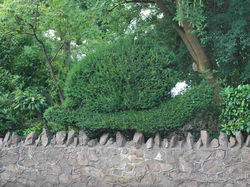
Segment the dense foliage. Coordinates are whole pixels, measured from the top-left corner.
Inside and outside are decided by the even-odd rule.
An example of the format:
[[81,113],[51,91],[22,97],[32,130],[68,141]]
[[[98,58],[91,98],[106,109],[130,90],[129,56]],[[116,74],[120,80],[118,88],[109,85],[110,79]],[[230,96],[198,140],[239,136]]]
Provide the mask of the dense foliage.
[[73,68],[68,75],[68,77],[65,88],[66,105],[75,109],[78,108],[84,108],[87,110],[97,112],[115,112],[123,110],[128,110],[132,109],[139,110],[150,108],[158,105],[171,96],[170,91],[178,81],[177,76],[177,72],[172,68],[174,65],[174,57],[167,53],[166,49],[149,40],[135,39],[126,38],[112,43],[114,44],[98,47],[94,53],[88,55]]
[[245,84],[247,85],[239,85],[239,86],[235,88],[231,87],[226,87],[221,93],[221,94],[223,101],[223,109],[220,117],[222,118],[222,130],[226,132],[229,135],[234,135],[239,131],[241,131],[249,134],[250,132],[250,108],[249,110],[250,102],[250,84]]
[[[219,124],[223,124],[221,129],[233,136],[237,130],[242,130],[245,134],[249,134],[249,97],[246,93],[250,90],[244,86],[237,86],[249,84],[250,79],[249,75],[250,67],[249,59],[250,49],[249,19],[250,11],[250,0],[218,0],[214,1],[174,0],[135,1],[113,0],[102,1],[96,0],[52,0],[48,1],[32,0],[0,0],[0,133],[0,137],[9,130],[17,132],[21,135],[26,135],[33,130],[41,131],[45,124],[44,115],[53,133],[70,128],[83,129],[90,135],[94,137],[105,131],[121,130],[125,132],[140,130],[150,134],[159,131],[166,133],[173,131],[177,133],[191,125],[190,131],[198,136],[200,130],[207,129],[213,139],[218,133]],[[176,83],[185,80],[190,90],[186,93],[171,99],[170,92]],[[216,91],[216,100],[219,101],[219,90],[222,90],[221,98],[223,102],[222,107],[212,102],[213,95],[212,88]],[[220,108],[224,108],[219,119]],[[217,85],[216,89],[212,86],[208,84]]]
[[191,88],[185,93],[174,98],[167,102],[162,103],[160,106],[145,110],[138,111],[134,110],[106,113],[91,112],[84,108],[80,108],[74,111],[58,106],[48,109],[45,113],[45,118],[59,124],[67,123],[76,128],[82,129],[91,137],[96,137],[105,132],[114,132],[118,130],[123,132],[132,131],[141,131],[147,134],[151,135],[157,132],[170,132],[182,127],[188,122],[195,118],[195,117],[198,112],[205,111],[214,103],[214,88],[203,83],[202,85]]

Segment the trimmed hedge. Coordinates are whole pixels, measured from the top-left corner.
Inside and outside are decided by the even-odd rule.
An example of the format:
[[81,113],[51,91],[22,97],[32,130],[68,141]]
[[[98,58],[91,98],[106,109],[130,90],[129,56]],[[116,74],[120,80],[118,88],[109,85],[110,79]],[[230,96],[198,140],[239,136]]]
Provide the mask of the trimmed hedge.
[[178,81],[178,73],[173,69],[175,62],[173,54],[168,54],[166,49],[149,40],[125,38],[114,42],[111,44],[105,44],[98,47],[95,52],[89,54],[70,71],[67,78],[65,89],[66,103],[66,107],[74,109],[83,108],[92,112],[100,112],[102,113],[115,112],[127,110],[142,110],[151,108],[160,105],[161,102],[165,101],[171,97],[171,88],[173,88]]
[[44,113],[47,120],[60,124],[68,123],[78,129],[82,129],[92,138],[98,137],[104,132],[114,132],[118,130],[123,132],[130,131],[140,131],[150,135],[159,132],[167,132],[176,130],[178,128],[182,127],[188,122],[195,118],[196,114],[207,110],[209,106],[213,104],[214,100],[214,87],[210,86],[203,82],[201,85],[189,89],[187,92],[172,99],[167,102],[163,103],[159,106],[152,109],[138,111],[134,110],[109,113],[100,113],[88,111],[82,108],[72,111],[67,110],[63,107],[58,106],[51,108]]

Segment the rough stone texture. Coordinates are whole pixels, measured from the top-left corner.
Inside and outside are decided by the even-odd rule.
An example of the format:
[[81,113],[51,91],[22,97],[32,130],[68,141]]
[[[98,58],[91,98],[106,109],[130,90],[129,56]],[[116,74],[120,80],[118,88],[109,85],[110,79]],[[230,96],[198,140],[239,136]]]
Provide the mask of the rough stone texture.
[[78,145],[79,141],[78,137],[74,137],[73,147],[74,145],[76,147]]
[[93,139],[89,141],[88,144],[89,147],[93,147],[97,145],[98,142],[97,139]]
[[3,138],[0,138],[0,147],[4,146],[3,145]]
[[230,137],[229,141],[229,145],[231,148],[235,146],[236,144],[236,139],[234,137]]
[[11,138],[11,143],[12,145],[16,145],[21,141],[21,137],[15,132],[13,132]]
[[219,144],[218,139],[213,139],[210,144],[211,144],[212,149],[213,148],[215,148],[219,147]]
[[99,144],[100,143],[101,145],[105,145],[107,143],[109,135],[109,133],[104,133],[100,138]]
[[116,134],[116,143],[119,147],[123,147],[126,143],[126,140],[124,136],[118,131]]
[[9,146],[11,142],[11,132],[7,132],[3,140],[3,145],[5,146]]
[[243,135],[242,135],[241,131],[239,131],[237,132],[235,138],[236,136],[237,144],[240,146],[238,147],[242,147],[244,139]]
[[25,144],[26,146],[30,145],[32,145],[36,142],[35,141],[37,134],[35,131],[33,131],[26,137],[24,145]]
[[159,133],[158,132],[155,136],[154,141],[155,146],[160,147],[161,145],[161,137]]
[[[21,143],[14,147],[0,147],[0,186],[9,186],[13,187],[26,186],[35,186],[39,187],[60,186],[64,187],[68,186],[105,187],[119,187],[123,186],[132,187],[169,187],[182,187],[209,187],[216,186],[221,187],[225,186],[229,187],[234,186],[245,187],[250,186],[250,148],[246,146],[232,148],[228,147],[200,147],[191,149],[187,147],[174,146],[173,148],[157,147],[148,150],[146,146],[142,146],[137,150],[133,145],[128,143],[123,147],[119,147],[115,144],[106,145],[104,146],[99,144],[94,147],[83,146],[71,147],[46,145],[46,147],[42,146],[23,146]],[[97,139],[93,140],[97,143]]]
[[170,148],[172,148],[176,146],[177,144],[177,136],[174,135],[174,137],[173,135],[170,141]]
[[226,134],[222,132],[220,132],[219,141],[220,146],[223,147],[227,147],[228,145],[228,138]]
[[201,136],[202,144],[206,147],[208,147],[209,143],[209,137],[207,131],[202,130],[201,132]]
[[195,147],[196,149],[200,149],[201,145],[202,147],[202,141],[200,137],[199,140],[196,142]]
[[67,143],[66,141],[66,146],[68,146],[74,142],[75,132],[76,131],[72,130],[68,133]]
[[110,137],[112,138],[109,138],[106,144],[106,146],[109,146],[115,143],[115,142],[114,138]]
[[167,138],[164,138],[163,141],[163,147],[168,148],[169,147],[169,143]]
[[146,143],[146,148],[148,149],[152,149],[153,147],[154,142],[152,137],[148,139]]
[[250,147],[250,135],[248,135],[245,145],[246,147]]
[[87,135],[86,135],[84,131],[80,131],[79,134],[79,144],[80,146],[84,146],[88,144],[89,139]]
[[189,132],[186,138],[186,143],[188,148],[191,149],[193,148],[194,140],[194,138],[192,134],[190,133]]
[[66,132],[64,131],[60,131],[56,133],[56,144],[59,145],[63,145],[65,143],[66,137]]
[[48,130],[44,129],[42,133],[41,139],[41,143],[43,146],[47,146],[50,142],[51,138],[50,132],[49,134]]
[[145,141],[143,133],[139,132],[136,132],[134,135],[133,140],[134,144],[137,149],[141,147],[141,146],[144,142]]

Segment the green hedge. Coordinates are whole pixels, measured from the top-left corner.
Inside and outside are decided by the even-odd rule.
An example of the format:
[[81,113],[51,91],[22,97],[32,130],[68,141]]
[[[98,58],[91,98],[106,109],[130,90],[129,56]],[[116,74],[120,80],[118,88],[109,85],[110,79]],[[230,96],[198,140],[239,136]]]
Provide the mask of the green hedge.
[[182,127],[188,122],[195,118],[196,114],[207,110],[209,106],[213,104],[214,100],[214,87],[210,86],[203,82],[201,85],[189,89],[185,94],[177,96],[174,98],[152,109],[138,111],[134,110],[109,113],[100,113],[87,111],[84,108],[71,111],[59,106],[51,108],[44,113],[47,120],[60,124],[64,124],[65,122],[79,129],[82,129],[92,138],[100,136],[104,132],[114,132],[118,130],[124,132],[138,130],[150,135],[154,134],[156,132],[170,132]]
[[222,130],[226,132],[229,135],[234,135],[239,131],[241,131],[248,134],[250,133],[250,112],[249,108],[250,98],[250,85],[248,84],[246,85],[240,85],[236,88],[230,87],[228,87],[221,91],[221,96],[223,100],[222,104],[223,108],[222,112],[220,116],[222,120]]
[[148,109],[160,105],[160,103],[170,98],[170,91],[178,81],[177,77],[177,73],[173,68],[176,63],[173,55],[168,53],[165,47],[164,49],[156,43],[148,40],[125,38],[127,39],[118,40],[111,44],[104,44],[98,47],[95,52],[89,54],[70,71],[68,75],[65,88],[66,106],[73,109],[84,108],[89,111],[105,113],[110,112],[115,112],[133,109],[138,110]]

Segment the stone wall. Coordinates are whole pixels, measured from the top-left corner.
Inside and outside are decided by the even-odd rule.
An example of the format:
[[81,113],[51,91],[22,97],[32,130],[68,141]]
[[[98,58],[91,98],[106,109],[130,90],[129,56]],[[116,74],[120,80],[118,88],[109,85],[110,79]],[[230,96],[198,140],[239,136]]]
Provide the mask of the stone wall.
[[71,131],[67,137],[65,132],[58,132],[55,138],[50,139],[48,132],[44,131],[42,137],[35,141],[35,133],[31,133],[24,141],[14,133],[13,134],[7,133],[4,139],[0,139],[0,186],[33,186],[91,186],[95,187],[122,186],[153,186],[157,187],[166,186],[170,187],[175,186],[188,186],[192,187],[201,186],[236,186],[243,187],[250,186],[250,135],[244,143],[241,133],[237,133],[236,138],[231,138],[228,140],[226,135],[221,133],[219,138],[209,141],[206,131],[201,131],[201,138],[195,143],[192,135],[189,133],[185,141],[178,141],[176,137],[172,137],[171,140],[163,139],[163,141],[158,133],[155,137],[147,140],[145,145],[143,133],[136,133],[132,141],[126,141],[123,135],[118,132],[116,136],[116,141],[105,134],[98,140],[89,140],[83,132],[80,133],[79,137],[75,137],[74,131]]

